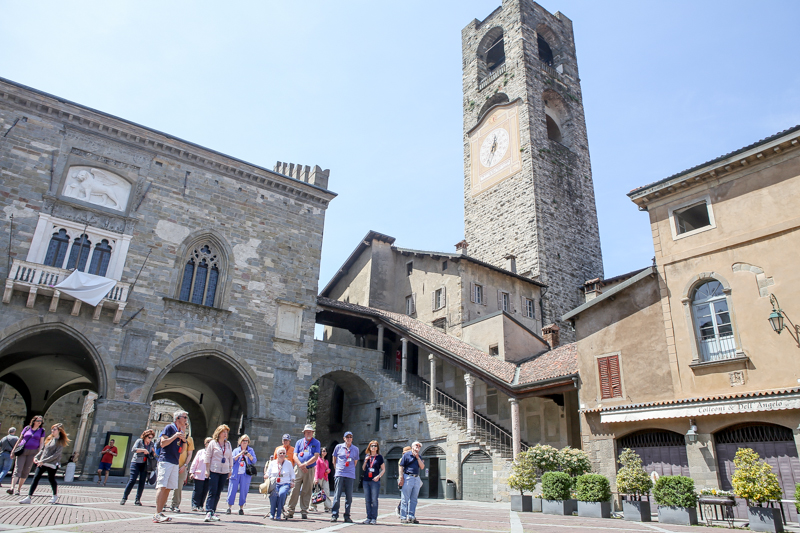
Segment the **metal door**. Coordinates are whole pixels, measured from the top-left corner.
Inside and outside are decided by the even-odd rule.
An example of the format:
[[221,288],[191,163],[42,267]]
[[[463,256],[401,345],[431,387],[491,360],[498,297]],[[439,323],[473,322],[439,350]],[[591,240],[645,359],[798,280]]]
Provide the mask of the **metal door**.
[[[795,496],[795,484],[800,481],[800,460],[791,430],[782,426],[768,425],[742,425],[725,429],[715,434],[716,448],[719,471],[720,485],[723,490],[732,490],[731,480],[734,472],[733,460],[739,448],[751,448],[770,465],[777,476],[783,492],[782,500],[792,500]],[[794,504],[785,504],[783,508],[787,521],[798,521],[798,516]],[[747,510],[745,501],[738,498],[735,513],[738,518],[747,518]]]
[[617,451],[619,455],[626,448],[630,448],[642,458],[643,466],[648,473],[656,472],[659,476],[668,475],[677,475],[690,476],[684,435],[675,432],[663,430],[645,430],[617,439]]
[[440,446],[431,446],[422,453],[422,457],[426,465],[426,479],[423,485],[428,487],[426,497],[443,499],[445,497],[446,477],[446,453]]
[[385,457],[386,465],[386,476],[387,480],[385,486],[386,494],[392,494],[397,495],[401,493],[398,487],[398,466],[399,460],[402,456],[402,448],[396,447],[389,451]]
[[491,458],[488,454],[478,451],[470,454],[462,464],[462,497],[465,500],[482,501],[493,502],[493,467]]

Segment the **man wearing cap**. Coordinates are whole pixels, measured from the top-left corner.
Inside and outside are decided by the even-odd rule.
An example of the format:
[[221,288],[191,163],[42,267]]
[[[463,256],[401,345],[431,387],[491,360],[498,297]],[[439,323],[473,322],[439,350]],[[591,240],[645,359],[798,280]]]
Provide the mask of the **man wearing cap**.
[[282,437],[282,445],[278,446],[275,450],[272,459],[277,460],[278,456],[278,452],[280,449],[284,449],[286,453],[286,459],[291,463],[289,464],[294,464],[294,448],[290,444],[290,435],[285,433]]
[[331,522],[336,522],[338,518],[341,497],[343,492],[345,496],[344,522],[349,523],[353,522],[350,517],[350,512],[352,501],[352,496],[355,479],[356,465],[359,458],[359,449],[353,444],[353,432],[347,431],[344,435],[345,444],[337,444],[333,452],[333,459],[335,466],[335,487],[331,512]]
[[290,494],[289,500],[284,510],[285,518],[292,518],[299,498],[302,519],[308,519],[307,513],[310,503],[314,482],[315,465],[320,453],[321,443],[314,437],[314,427],[310,425],[305,425],[303,432],[304,437],[297,441],[294,448],[295,484]]

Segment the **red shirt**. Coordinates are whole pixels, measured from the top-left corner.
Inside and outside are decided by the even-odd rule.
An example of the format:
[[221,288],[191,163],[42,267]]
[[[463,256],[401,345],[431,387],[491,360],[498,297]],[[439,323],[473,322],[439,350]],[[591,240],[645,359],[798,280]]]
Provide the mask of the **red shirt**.
[[108,463],[112,463],[114,459],[114,455],[111,453],[118,453],[117,447],[113,446],[105,446],[101,453],[103,454],[100,462]]

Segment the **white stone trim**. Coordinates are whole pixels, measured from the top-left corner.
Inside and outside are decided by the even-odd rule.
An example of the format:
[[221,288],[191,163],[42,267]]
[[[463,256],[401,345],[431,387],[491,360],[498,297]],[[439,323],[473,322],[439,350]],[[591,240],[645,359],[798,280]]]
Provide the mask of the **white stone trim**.
[[[710,195],[706,194],[705,196],[693,198],[692,200],[685,201],[669,208],[669,219],[671,232],[673,240],[678,240],[707,231],[717,228],[716,225]],[[698,204],[705,202],[707,208],[710,225],[680,234],[678,234],[675,220],[674,211],[679,210]]]

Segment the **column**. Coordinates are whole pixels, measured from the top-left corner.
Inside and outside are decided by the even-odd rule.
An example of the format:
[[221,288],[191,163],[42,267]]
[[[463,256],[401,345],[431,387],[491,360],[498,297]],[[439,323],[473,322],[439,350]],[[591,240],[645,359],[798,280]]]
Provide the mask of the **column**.
[[375,348],[383,354],[384,327],[384,324],[378,324],[377,327],[378,332],[377,335],[377,348]]
[[430,364],[430,403],[434,405],[436,404],[436,385],[437,381],[436,368],[436,357],[431,353],[428,357]]
[[407,346],[408,340],[405,338],[401,338],[402,348],[402,353],[401,376],[401,382],[404,386],[407,381],[406,373],[407,371]]
[[467,430],[469,434],[474,433],[474,396],[473,389],[475,379],[470,373],[465,373],[464,378],[466,386],[467,406]]
[[508,400],[511,405],[512,444],[513,448],[513,458],[517,457],[521,450],[520,420],[519,419],[519,402],[517,398],[509,398]]

